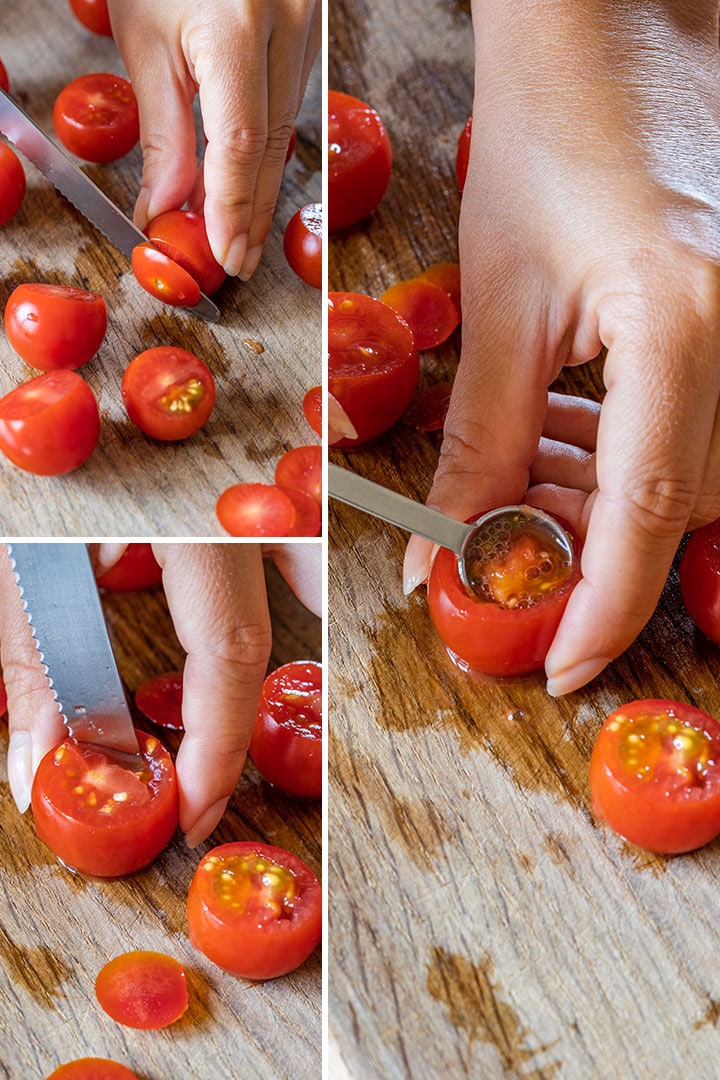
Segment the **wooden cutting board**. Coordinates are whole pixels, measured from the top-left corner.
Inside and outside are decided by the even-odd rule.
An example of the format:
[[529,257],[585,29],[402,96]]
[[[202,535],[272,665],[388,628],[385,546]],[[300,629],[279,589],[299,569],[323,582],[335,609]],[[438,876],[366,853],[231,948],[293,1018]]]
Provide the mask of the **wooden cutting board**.
[[[607,712],[635,697],[674,697],[720,715],[720,652],[695,632],[680,602],[676,572],[672,573],[656,614],[633,647],[587,688],[558,701],[547,697],[541,678],[501,682],[471,679],[452,665],[430,623],[424,594],[403,598],[401,574],[405,535],[339,504],[330,507],[331,682],[336,710],[331,718],[329,844],[332,878],[330,988],[330,1074],[333,1078],[437,1080],[438,1076],[543,1080],[715,1077],[720,1011],[717,912],[720,844],[674,860],[648,855],[623,842],[591,814],[587,763],[596,735]],[[472,101],[472,34],[466,4],[417,3],[361,5],[341,0],[330,8],[330,85],[370,101],[386,120],[396,160],[387,196],[369,222],[330,243],[330,287],[380,295],[387,286],[440,260],[455,259],[459,199],[454,178],[455,147]],[[338,462],[415,498],[425,498],[438,457],[440,435],[420,435],[402,424],[370,448],[336,458]],[[459,332],[449,344],[422,356],[422,386],[453,376],[459,353]],[[601,369],[596,365],[567,372],[558,388],[600,397]]]
[[[272,789],[249,763],[220,825],[206,843],[191,852],[179,835],[148,870],[116,881],[89,880],[69,874],[35,836],[30,812],[21,818],[10,796],[6,771],[7,727],[0,721],[0,1078],[11,1080],[41,1080],[62,1062],[86,1056],[100,1056],[123,1062],[145,1080],[176,1080],[186,1078],[314,1080],[320,1075],[321,1021],[321,959],[319,950],[293,974],[263,983],[251,983],[223,973],[190,945],[185,915],[185,900],[190,879],[203,853],[216,844],[241,839],[258,839],[291,850],[320,873],[321,813],[319,803],[291,799]],[[137,948],[164,951],[185,965],[191,998],[188,1011],[180,1021],[163,1031],[135,1031],[112,1022],[97,1005],[93,989],[96,972],[113,956]],[[121,675],[131,691],[154,674],[182,667],[183,655],[173,631],[162,589],[102,596]],[[300,605],[273,566],[266,566],[274,639],[271,668],[295,659],[321,659],[320,622]],[[175,750],[179,737],[162,737]]]
[[[214,297],[222,313],[216,326],[157,302],[136,284],[127,260],[27,162],[28,191],[22,208],[12,221],[0,229],[0,309],[16,285],[27,280],[77,285],[104,294],[109,310],[108,335],[98,355],[80,370],[98,398],[103,423],[99,446],[85,466],[62,478],[36,477],[0,460],[0,531],[3,535],[196,536],[225,536],[215,516],[215,502],[222,491],[238,481],[272,482],[275,462],[288,448],[316,441],[302,415],[302,398],[309,387],[320,382],[321,294],[300,281],[286,263],[282,246],[283,229],[298,207],[321,199],[320,112],[320,64],[315,67],[297,125],[298,139],[295,155],[287,166],[275,217],[262,262],[251,282],[227,281]],[[51,115],[56,94],[69,80],[90,71],[123,71],[113,40],[88,33],[74,17],[66,0],[5,0],[0,8],[0,55],[8,71],[13,95],[44,131],[54,136]],[[209,423],[188,441],[164,444],[145,437],[127,418],[120,395],[121,376],[134,354],[156,345],[176,345],[199,355],[211,368],[217,383],[217,402]],[[142,159],[138,146],[124,158],[107,166],[83,165],[84,170],[129,217],[139,189]],[[16,355],[0,329],[0,396],[34,374]]]

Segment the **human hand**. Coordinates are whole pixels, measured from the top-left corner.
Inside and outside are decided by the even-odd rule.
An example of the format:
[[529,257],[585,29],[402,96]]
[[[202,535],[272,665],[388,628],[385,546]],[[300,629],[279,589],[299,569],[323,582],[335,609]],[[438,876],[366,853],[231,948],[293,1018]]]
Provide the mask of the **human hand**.
[[[270,654],[271,630],[262,562],[263,554],[273,558],[290,585],[306,605],[319,614],[321,599],[320,545],[274,545],[266,551],[258,544],[164,544],[154,545],[155,555],[163,569],[163,584],[177,636],[187,655],[183,683],[183,718],[185,731],[176,762],[180,795],[180,825],[190,846],[198,845],[215,828],[238,781],[257,714],[259,697]],[[9,730],[8,775],[12,793],[21,812],[29,806],[32,780],[41,758],[67,735],[41,664],[7,556],[0,552],[0,644],[8,701]],[[91,551],[97,576],[116,563],[126,545],[93,545]]]
[[[272,220],[291,132],[321,39],[321,4],[316,0],[266,0],[261,5],[248,0],[216,0],[212,3],[199,3],[195,0],[108,0],[113,32],[138,100],[143,158],[142,184],[135,210],[135,221],[141,228],[160,213],[180,207],[188,200],[191,209],[203,211],[212,252],[228,273],[248,279],[256,268]],[[199,94],[206,145],[203,168],[198,172],[193,99]]]
[[[720,516],[720,274],[720,93],[717,62],[717,5],[674,2],[608,6],[591,1],[554,4],[536,0],[518,17],[512,5],[477,1],[474,14],[477,32],[475,102],[470,166],[462,203],[460,240],[463,292],[463,352],[447,419],[441,457],[428,502],[461,519],[499,505],[529,500],[565,517],[584,538],[583,578],[574,591],[547,658],[548,691],[560,695],[584,685],[629,646],[653,612],[683,532]],[[565,364],[580,364],[597,356],[604,345],[606,394],[600,409],[576,399],[548,399],[548,387]],[[427,575],[430,553],[428,543],[412,537],[405,566],[407,592]]]

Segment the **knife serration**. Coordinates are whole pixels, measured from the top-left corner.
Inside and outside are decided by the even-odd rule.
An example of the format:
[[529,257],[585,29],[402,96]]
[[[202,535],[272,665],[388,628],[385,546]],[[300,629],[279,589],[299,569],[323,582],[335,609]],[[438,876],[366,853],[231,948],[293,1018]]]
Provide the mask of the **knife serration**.
[[[0,89],[0,131],[59,191],[130,260],[134,246],[148,242],[148,238],[134,225],[90,178],[50,139],[6,92]],[[202,292],[201,299],[195,306],[182,309],[196,314],[210,322],[219,322],[219,308]]]

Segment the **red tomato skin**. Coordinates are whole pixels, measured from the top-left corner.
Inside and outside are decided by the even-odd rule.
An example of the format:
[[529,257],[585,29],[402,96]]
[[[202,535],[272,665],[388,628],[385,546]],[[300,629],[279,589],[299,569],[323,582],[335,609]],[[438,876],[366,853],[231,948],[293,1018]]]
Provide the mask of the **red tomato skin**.
[[6,143],[0,143],[0,226],[4,225],[11,220],[20,208],[26,192],[26,179],[23,167],[15,152]]
[[141,353],[133,359],[124,373],[121,384],[122,397],[130,420],[148,436],[163,441],[177,441],[193,435],[207,422],[215,403],[215,383],[211,371],[201,359],[185,350],[168,346],[156,346]]
[[137,1074],[119,1063],[99,1058],[83,1058],[61,1065],[48,1076],[45,1080],[140,1080]]
[[146,292],[163,302],[173,306],[186,307],[193,307],[200,301],[200,287],[193,277],[173,259],[150,243],[135,245],[131,257],[131,264],[134,275],[138,283]]
[[[73,809],[63,806],[64,797],[62,767],[56,756],[61,748],[68,747],[72,755],[79,745],[70,739],[47,754],[40,763],[33,783],[31,800],[37,835],[67,867],[85,875],[102,878],[125,876],[145,867],[166,847],[176,830],[178,821],[178,790],[174,767],[168,751],[153,737],[136,731],[145,762],[150,762],[153,776],[149,804],[135,822],[125,823],[99,811],[92,816],[85,814],[83,820]],[[86,759],[90,750],[81,750],[82,756]]]
[[[275,978],[294,970],[310,956],[321,940],[322,908],[322,895],[320,883],[311,869],[297,857],[282,849],[259,842],[237,842],[221,845],[206,853],[193,876],[188,895],[187,910],[191,944],[224,970],[248,980],[262,980]],[[210,882],[211,874],[207,871],[208,860],[250,854],[265,856],[290,870],[295,878],[297,899],[291,917],[264,925],[251,915],[226,915],[215,900]]]
[[[714,717],[692,706],[662,699],[647,699],[632,702],[616,710],[608,716],[598,736],[591,757],[589,774],[594,813],[606,821],[614,831],[633,844],[659,854],[679,854],[697,849],[720,835],[720,725]],[[669,795],[650,781],[641,782],[620,762],[616,747],[617,740],[612,730],[614,720],[620,715],[654,714],[668,709],[681,719],[686,719],[709,736],[713,747],[712,755],[717,763],[706,785],[683,789]]]
[[287,536],[317,536],[320,532],[322,521],[322,514],[321,503],[315,498],[298,489],[286,488],[279,485],[281,490],[291,501],[295,510],[295,520],[288,530]]
[[142,684],[135,693],[135,706],[151,722],[171,730],[184,731],[182,712],[183,673],[179,671],[172,671],[155,676]]
[[62,368],[78,368],[92,358],[98,351],[105,337],[107,326],[107,311],[104,298],[99,294],[71,287],[33,283],[25,283],[16,287],[8,299],[4,314],[5,329],[11,345],[17,354],[32,367],[46,371]]
[[120,76],[108,73],[92,73],[75,79],[60,91],[53,108],[53,122],[57,136],[69,151],[85,161],[104,164],[120,159],[135,146],[139,138],[139,117],[136,99],[131,84]]
[[[232,486],[221,493],[216,504],[216,515],[220,524],[231,536],[246,537],[263,537],[291,535],[297,516],[294,504],[288,494],[276,485],[256,483],[240,483]],[[253,509],[249,515],[247,512],[248,503]]]
[[322,207],[318,203],[306,205],[294,213],[285,229],[283,241],[284,252],[289,265],[299,278],[312,287],[319,290],[322,286]]
[[4,716],[7,711],[7,695],[5,686],[4,682],[2,678],[0,678],[0,717]]
[[95,994],[102,1009],[116,1022],[137,1030],[159,1030],[175,1022],[186,1012],[188,1005],[188,990],[184,968],[177,960],[162,953],[145,950],[136,950],[118,956],[104,965],[96,977]]
[[392,151],[385,127],[377,111],[361,100],[331,89],[328,93],[329,118],[328,123],[329,151],[328,174],[328,228],[330,232],[337,232],[356,224],[375,210],[386,191],[392,170]]
[[0,448],[7,458],[20,468],[38,475],[62,475],[82,465],[96,447],[100,432],[100,418],[97,402],[91,388],[73,371],[61,369],[37,376],[11,391],[0,400]]
[[679,565],[679,581],[682,598],[689,616],[703,634],[716,644],[720,644],[720,519],[695,531],[689,538]]
[[[335,448],[350,449],[357,448],[387,431],[402,415],[417,387],[419,375],[419,355],[411,330],[397,313],[379,300],[357,293],[330,293],[328,320],[328,392],[336,399],[357,432],[357,440],[345,437],[333,442]],[[371,364],[364,359],[361,349],[367,349],[376,354],[379,362]]]
[[196,281],[202,291],[208,296],[214,293],[226,279],[225,269],[215,260],[208,240],[204,215],[186,210],[170,210],[154,218],[146,227],[144,231],[153,245],[179,265]]
[[319,438],[322,438],[322,429],[323,409],[322,390],[322,386],[315,386],[308,390],[303,399],[302,407],[305,418],[313,431]]
[[472,122],[473,118],[471,113],[458,139],[456,159],[456,177],[458,188],[461,193],[464,189],[469,163],[470,145],[472,129]]
[[112,37],[112,29],[109,16],[107,0],[69,0],[70,6],[78,21],[95,34]]
[[284,489],[293,489],[298,490],[314,498],[320,503],[322,499],[322,460],[323,454],[321,446],[313,444],[293,448],[283,454],[276,464],[274,477],[276,485]]
[[108,570],[96,579],[98,586],[111,591],[132,591],[149,588],[159,585],[162,580],[162,570],[154,555],[151,543],[128,543],[120,559]]
[[[261,695],[258,716],[249,747],[250,756],[264,779],[289,795],[302,798],[320,799],[322,792],[322,724],[321,696],[322,686],[322,665],[312,661],[285,664],[271,673],[265,680]],[[295,702],[285,700],[287,694],[299,699]]]
[[484,601],[467,591],[459,576],[457,556],[447,548],[440,548],[433,564],[428,581],[428,604],[431,618],[451,657],[463,669],[495,677],[527,675],[541,670],[570,595],[580,576],[579,559],[575,558],[573,570],[567,580],[544,599],[525,609],[507,609]]
[[0,86],[5,92],[9,93],[10,91],[9,79],[7,71],[1,59],[0,61]]

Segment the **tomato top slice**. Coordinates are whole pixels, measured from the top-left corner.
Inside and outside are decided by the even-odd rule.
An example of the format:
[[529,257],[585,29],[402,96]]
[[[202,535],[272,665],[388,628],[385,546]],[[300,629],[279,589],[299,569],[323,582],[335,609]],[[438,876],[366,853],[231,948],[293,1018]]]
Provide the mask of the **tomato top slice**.
[[187,270],[167,254],[150,243],[140,243],[133,249],[131,259],[132,268],[136,279],[143,289],[164,303],[181,307],[194,306],[199,302],[201,293],[200,286]]
[[124,1065],[110,1060],[92,1057],[80,1059],[61,1065],[48,1076],[46,1080],[141,1080],[137,1075]]
[[95,993],[101,1007],[115,1021],[129,1027],[146,1030],[163,1028],[177,1021],[185,1012],[188,1006],[188,991],[184,968],[177,960],[160,952],[137,950],[117,956],[99,971],[95,984]]
[[144,231],[153,245],[187,272],[197,283],[200,289],[207,295],[212,295],[224,281],[226,276],[225,269],[214,259],[207,235],[204,215],[187,210],[169,210],[158,216],[148,223]]
[[446,381],[431,386],[417,393],[411,401],[403,416],[403,421],[420,431],[438,431],[443,429],[450,402],[454,382]]
[[151,722],[172,730],[184,731],[182,716],[183,675],[182,671],[171,671],[155,676],[141,685],[135,693],[135,705]]
[[287,493],[278,486],[259,483],[240,483],[232,486],[221,493],[216,504],[216,515],[221,525],[231,536],[244,537],[289,536],[297,521],[297,511],[293,502]]
[[456,328],[458,324],[458,311],[448,292],[427,278],[419,277],[398,282],[387,289],[381,297],[382,301],[395,310],[405,319],[413,333],[417,348],[422,351],[435,347],[445,341]]
[[277,485],[285,489],[296,489],[314,498],[320,503],[322,496],[322,447],[318,445],[306,445],[299,447],[295,447],[284,453],[277,463],[274,478]]

